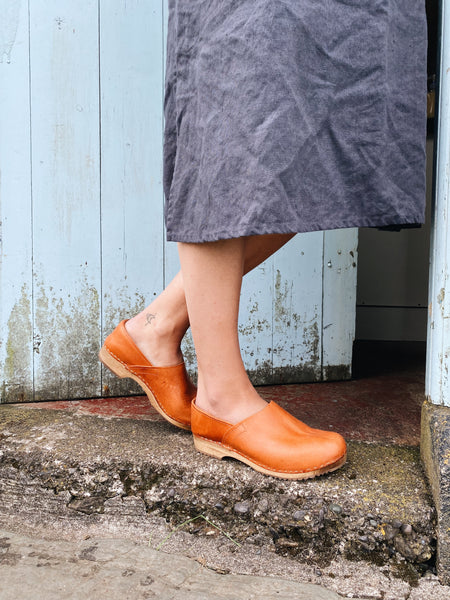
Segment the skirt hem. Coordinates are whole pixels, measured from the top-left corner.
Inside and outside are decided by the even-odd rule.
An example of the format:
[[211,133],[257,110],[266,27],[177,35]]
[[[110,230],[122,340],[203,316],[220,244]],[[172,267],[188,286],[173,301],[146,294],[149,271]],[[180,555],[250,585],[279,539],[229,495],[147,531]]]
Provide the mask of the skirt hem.
[[333,222],[324,227],[324,224],[311,224],[301,228],[283,224],[276,225],[259,228],[249,227],[238,230],[233,233],[226,231],[214,231],[202,233],[200,236],[195,234],[184,234],[173,231],[167,231],[166,236],[167,241],[187,243],[204,243],[250,236],[277,234],[286,234],[309,233],[320,231],[329,231],[338,229],[357,228],[364,227],[398,231],[403,228],[420,228],[424,223],[424,217],[417,216],[407,220],[390,218],[381,219],[374,224],[362,219],[357,221]]

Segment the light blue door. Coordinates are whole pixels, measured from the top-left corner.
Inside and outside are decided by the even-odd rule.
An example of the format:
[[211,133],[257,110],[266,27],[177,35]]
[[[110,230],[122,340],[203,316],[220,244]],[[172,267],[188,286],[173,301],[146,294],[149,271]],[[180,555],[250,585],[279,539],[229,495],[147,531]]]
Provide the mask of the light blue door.
[[[134,314],[155,296],[178,269],[175,245],[164,241],[162,175],[164,45],[167,10],[164,0],[85,0],[81,3],[65,0],[0,0],[0,253],[0,354],[1,402],[12,402],[51,398],[76,398],[125,394],[138,390],[128,381],[119,381],[102,370],[96,356],[103,339],[121,319]],[[300,235],[246,278],[243,291],[240,330],[244,358],[255,383],[310,381],[349,377],[354,329],[357,230],[341,230]],[[189,337],[183,346],[189,368],[195,369],[194,351]]]

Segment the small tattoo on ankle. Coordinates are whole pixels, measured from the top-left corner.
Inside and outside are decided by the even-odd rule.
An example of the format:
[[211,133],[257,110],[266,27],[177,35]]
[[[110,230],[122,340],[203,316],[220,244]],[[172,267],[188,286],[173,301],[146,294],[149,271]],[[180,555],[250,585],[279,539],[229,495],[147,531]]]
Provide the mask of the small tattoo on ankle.
[[153,314],[150,313],[146,314],[146,321],[145,325],[147,325],[151,324],[152,320],[156,318],[156,314]]

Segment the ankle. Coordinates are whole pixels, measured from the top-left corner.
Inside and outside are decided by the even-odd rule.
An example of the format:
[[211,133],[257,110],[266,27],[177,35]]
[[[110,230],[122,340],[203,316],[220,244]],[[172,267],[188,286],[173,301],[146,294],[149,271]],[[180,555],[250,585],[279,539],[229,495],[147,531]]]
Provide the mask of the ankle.
[[183,335],[168,323],[164,323],[162,319],[147,311],[136,316],[127,321],[125,325],[127,332],[140,350],[153,366],[169,366],[180,363],[183,359],[183,357],[180,346]]
[[266,406],[266,402],[261,397],[249,381],[248,385],[236,386],[230,385],[206,391],[199,380],[196,402],[197,407],[211,416],[229,423],[235,424],[260,410]]
[[126,328],[130,335],[136,340],[143,342],[153,339],[157,343],[166,345],[170,345],[175,348],[179,348],[187,329],[184,324],[177,324],[172,319],[168,318],[161,314],[151,312],[151,310],[146,310],[126,321]]

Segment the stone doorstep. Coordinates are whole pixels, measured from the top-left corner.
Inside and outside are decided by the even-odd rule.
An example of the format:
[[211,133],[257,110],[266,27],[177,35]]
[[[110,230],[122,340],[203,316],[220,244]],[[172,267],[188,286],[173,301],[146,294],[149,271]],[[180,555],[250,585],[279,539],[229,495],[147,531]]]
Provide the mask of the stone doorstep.
[[32,410],[24,406],[1,406],[0,411],[0,516],[4,523],[8,518],[39,525],[61,523],[79,530],[89,527],[111,531],[126,524],[146,532],[149,519],[157,517],[169,523],[172,528],[182,525],[184,531],[209,538],[226,534],[227,544],[243,543],[271,549],[277,554],[323,568],[338,556],[354,561],[368,561],[378,565],[386,565],[400,576],[414,580],[433,565],[435,558],[435,512],[421,464],[418,448],[350,442],[348,463],[337,472],[312,480],[293,482],[264,476],[233,460],[218,461],[195,451],[190,434],[164,423],[126,419],[105,419],[53,410]]
[[[296,417],[304,421],[313,427],[323,429],[333,429],[343,435],[347,440],[376,442],[386,444],[420,446],[420,430],[421,408],[424,400],[423,389],[423,370],[413,368],[409,371],[402,373],[398,367],[392,374],[378,374],[348,381],[329,381],[325,382],[267,386],[258,386],[258,392],[267,401],[274,401]],[[75,400],[64,400],[42,401],[26,404],[29,408],[58,410],[107,418],[121,417],[137,420],[165,421],[150,404],[146,396],[139,395]],[[135,382],[127,379],[119,381],[120,385],[125,381],[130,387],[135,386],[131,391],[143,392]]]

